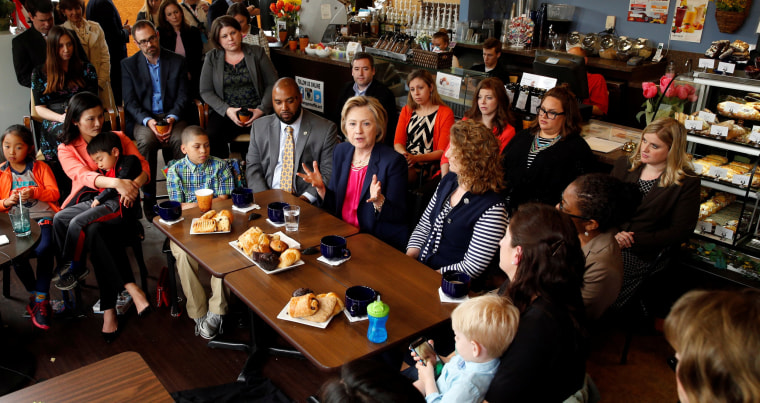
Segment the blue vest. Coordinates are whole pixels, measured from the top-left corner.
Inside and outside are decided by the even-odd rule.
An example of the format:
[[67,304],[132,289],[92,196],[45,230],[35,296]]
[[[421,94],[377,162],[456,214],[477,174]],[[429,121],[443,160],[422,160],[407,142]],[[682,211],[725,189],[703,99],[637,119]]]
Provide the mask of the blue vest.
[[[504,201],[500,195],[492,191],[488,191],[484,194],[478,195],[467,192],[462,198],[458,205],[452,208],[444,220],[440,243],[437,252],[431,256],[427,256],[423,263],[436,270],[448,265],[461,261],[468,249],[475,225],[484,212],[493,206]],[[436,192],[436,202],[430,215],[430,225],[432,229],[436,218],[440,213],[444,204],[458,186],[458,176],[450,171],[441,181]]]

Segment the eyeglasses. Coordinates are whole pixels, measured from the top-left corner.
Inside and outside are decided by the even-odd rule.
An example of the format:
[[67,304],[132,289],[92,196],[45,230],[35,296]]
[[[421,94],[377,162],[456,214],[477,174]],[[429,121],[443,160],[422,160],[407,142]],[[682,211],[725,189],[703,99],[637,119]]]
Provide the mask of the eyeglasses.
[[538,115],[542,114],[544,115],[551,120],[557,119],[556,118],[556,117],[561,115],[565,115],[565,112],[548,111],[542,107],[538,107]]
[[587,217],[571,214],[566,211],[564,204],[564,199],[560,197],[560,201],[558,205],[559,207],[559,211],[571,217],[572,218],[574,218],[586,221],[591,221],[592,219]]
[[145,39],[138,41],[137,42],[138,45],[145,45],[154,42],[157,38],[156,34],[152,35],[146,39]]
[[669,358],[668,357],[667,362],[668,366],[675,372],[678,364],[679,362],[678,358],[674,356],[673,356]]

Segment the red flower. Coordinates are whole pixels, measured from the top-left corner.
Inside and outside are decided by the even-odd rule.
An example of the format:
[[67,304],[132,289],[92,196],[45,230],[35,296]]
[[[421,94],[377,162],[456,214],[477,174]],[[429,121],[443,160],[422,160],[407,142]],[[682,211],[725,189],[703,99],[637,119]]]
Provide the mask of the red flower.
[[665,90],[665,89],[672,80],[672,78],[666,76],[662,76],[660,80],[660,85],[661,89]]
[[642,85],[643,92],[643,96],[648,99],[650,99],[656,96],[658,92],[657,86],[652,82],[643,82]]
[[276,3],[272,3],[271,2],[270,7],[269,6],[271,12],[275,13],[277,12],[276,7]]
[[301,7],[300,5],[298,6],[296,6],[295,9],[296,12],[300,11]]
[[677,90],[678,86],[676,85],[671,85],[667,90],[665,93],[665,96],[668,97],[673,97],[677,96]]
[[283,8],[284,4],[285,4],[283,0],[278,0],[276,4],[277,4],[278,11],[279,10],[281,10]]
[[676,87],[675,91],[676,95],[679,99],[684,100],[688,98],[690,94],[689,95],[689,90],[687,85],[682,85],[677,87]]

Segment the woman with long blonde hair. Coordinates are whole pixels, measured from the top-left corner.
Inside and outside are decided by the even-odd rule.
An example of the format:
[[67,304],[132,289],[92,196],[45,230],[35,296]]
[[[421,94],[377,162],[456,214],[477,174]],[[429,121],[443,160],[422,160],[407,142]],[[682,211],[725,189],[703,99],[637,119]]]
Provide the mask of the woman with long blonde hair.
[[641,140],[630,158],[621,158],[615,164],[612,175],[625,182],[635,183],[642,194],[642,201],[630,221],[622,225],[615,237],[623,253],[624,267],[624,277],[621,292],[614,306],[621,308],[639,286],[644,277],[653,269],[652,264],[663,248],[677,245],[688,237],[694,229],[698,218],[699,206],[700,180],[689,166],[686,151],[686,132],[676,119],[662,118],[652,122],[643,130]]

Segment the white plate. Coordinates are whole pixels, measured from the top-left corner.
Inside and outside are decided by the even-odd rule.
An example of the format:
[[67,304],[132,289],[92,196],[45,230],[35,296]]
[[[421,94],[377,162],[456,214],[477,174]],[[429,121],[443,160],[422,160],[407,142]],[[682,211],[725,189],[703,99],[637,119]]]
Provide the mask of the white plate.
[[289,305],[289,301],[282,310],[277,316],[278,319],[289,321],[306,325],[323,329],[326,328],[334,316],[332,316],[324,322],[314,322],[298,318],[293,318],[289,316],[288,311]]
[[199,235],[218,234],[224,234],[232,232],[230,231],[226,231],[206,232],[195,232],[193,229],[193,224],[200,218],[194,218],[193,220],[192,218],[190,233],[192,235],[198,234]]
[[[274,270],[269,271],[264,269],[259,263],[255,261],[240,248],[238,246],[238,240],[230,241],[229,245],[239,252],[263,271],[268,274],[273,274],[292,269],[305,263],[303,260],[299,260],[292,265],[284,268],[278,268]],[[285,242],[290,248],[300,249],[301,247],[300,243],[289,237],[280,231],[270,235],[279,235],[281,241]]]

